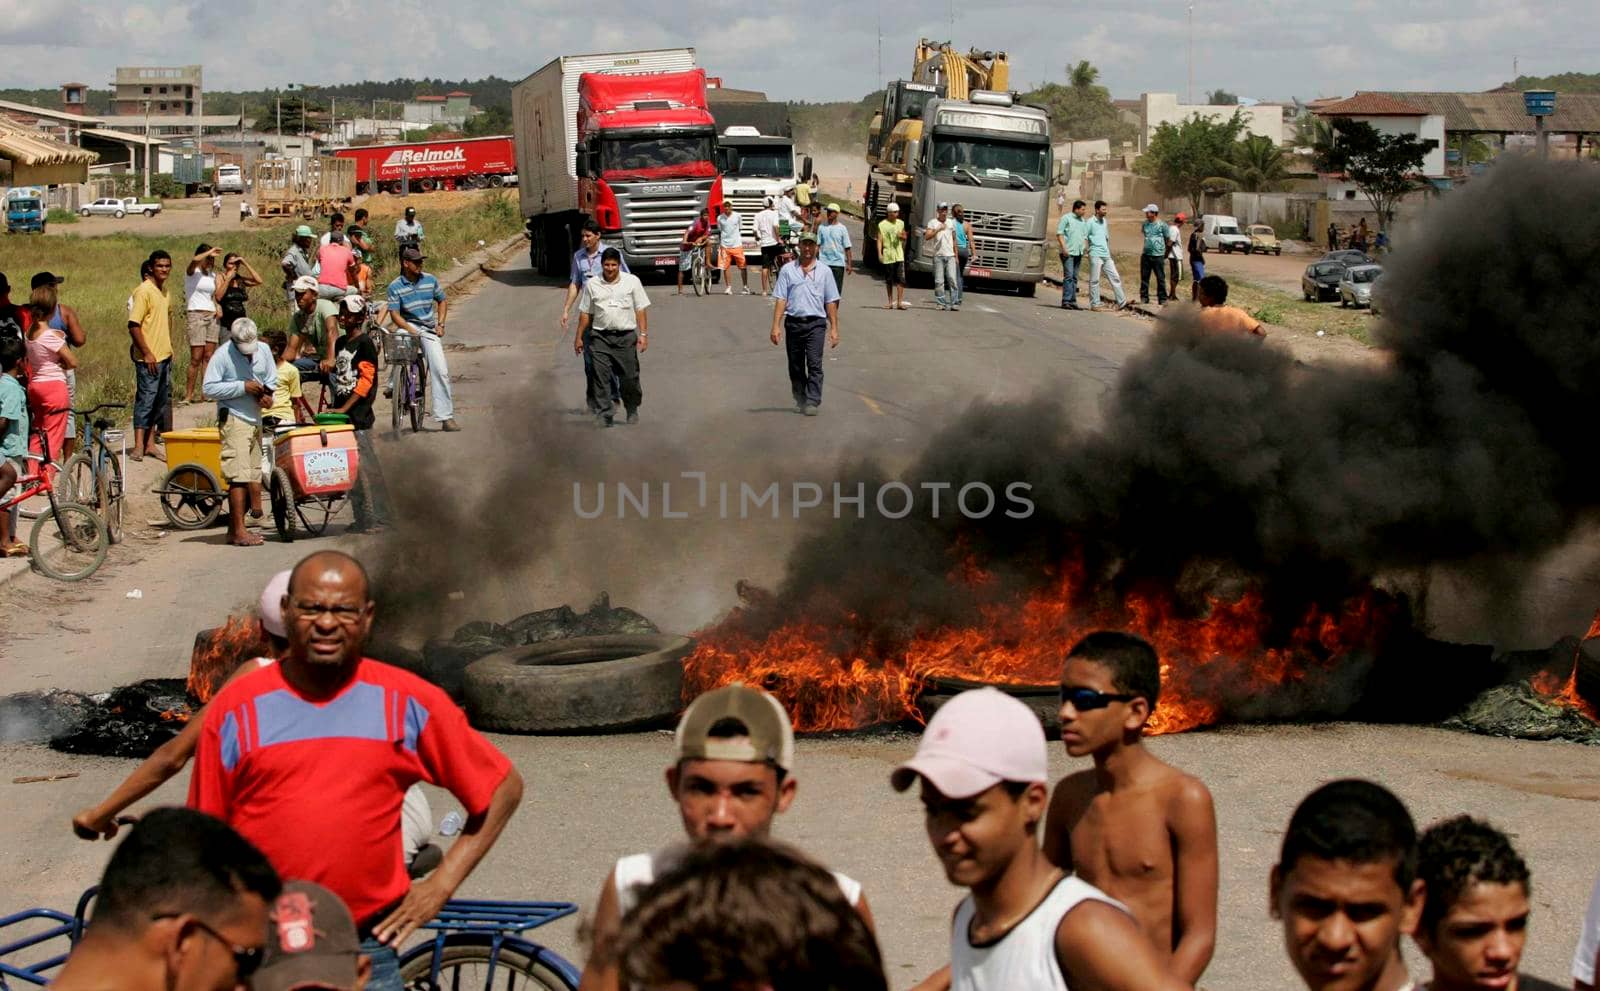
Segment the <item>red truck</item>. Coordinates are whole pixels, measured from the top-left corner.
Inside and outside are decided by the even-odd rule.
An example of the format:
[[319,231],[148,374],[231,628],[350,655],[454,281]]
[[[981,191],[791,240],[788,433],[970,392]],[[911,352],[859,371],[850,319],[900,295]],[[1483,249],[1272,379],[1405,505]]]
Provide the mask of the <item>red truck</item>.
[[353,147],[334,151],[335,156],[356,161],[357,194],[373,192],[399,192],[403,177],[408,176],[412,190],[425,192],[429,190],[498,187],[517,174],[513,139],[508,136],[488,137]]

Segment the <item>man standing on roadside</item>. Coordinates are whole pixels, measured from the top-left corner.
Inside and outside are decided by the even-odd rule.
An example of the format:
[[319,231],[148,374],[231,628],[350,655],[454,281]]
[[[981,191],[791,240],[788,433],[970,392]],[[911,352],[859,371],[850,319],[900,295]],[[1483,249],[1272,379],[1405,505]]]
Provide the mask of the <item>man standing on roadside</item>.
[[[581,235],[582,245],[574,254],[569,270],[569,279],[560,324],[562,330],[566,331],[569,325],[571,311],[585,282],[601,273],[601,226],[592,219],[584,224]],[[583,356],[586,386],[593,373],[592,354],[585,341]],[[620,380],[615,380],[610,391],[611,407],[620,401]],[[590,414],[599,415],[604,411],[594,405],[591,399],[588,406]],[[627,273],[628,269],[624,259],[621,265],[621,271]]]
[[904,221],[900,217],[900,206],[896,201],[887,205],[887,217],[878,223],[878,254],[883,265],[887,298],[885,309],[908,309],[909,305],[904,300],[906,280],[905,245],[908,237]]
[[725,286],[725,294],[732,295],[731,267],[736,266],[740,270],[743,281],[742,294],[749,295],[747,263],[745,259],[741,229],[742,217],[731,204],[724,201],[717,222],[720,255],[718,267],[721,271]]
[[1168,251],[1168,226],[1158,220],[1159,207],[1151,202],[1144,210],[1145,219],[1141,227],[1143,241],[1140,262],[1140,299],[1143,304],[1150,304],[1149,289],[1150,276],[1154,275],[1157,285],[1158,303],[1164,306],[1167,300],[1166,281],[1166,258]]
[[1086,238],[1091,261],[1090,270],[1090,294],[1091,310],[1098,310],[1100,302],[1100,278],[1103,270],[1111,283],[1117,308],[1125,308],[1127,303],[1120,277],[1109,247],[1109,229],[1107,221],[1107,206],[1104,200],[1096,200],[1094,220],[1090,221]]
[[211,203],[213,220],[219,218],[222,205],[222,197],[220,192],[214,192]]
[[264,538],[246,530],[246,511],[253,517],[261,516],[261,423],[264,409],[271,407],[277,383],[277,371],[268,348],[261,345],[254,321],[247,317],[235,321],[229,340],[215,351],[205,370],[202,387],[204,397],[217,403],[217,415],[221,444],[221,470],[228,489],[230,524],[229,544],[240,547],[260,546]]
[[769,196],[765,201],[764,208],[755,215],[754,224],[757,243],[761,253],[761,273],[762,289],[764,297],[770,297],[772,284],[775,280],[777,266],[781,251],[778,232],[780,217],[774,206],[773,199]]
[[[376,611],[367,576],[359,562],[338,551],[321,551],[302,560],[293,571],[282,603],[290,648],[279,662],[232,679],[206,707],[189,788],[189,806],[222,819],[260,848],[280,874],[322,884],[344,900],[356,922],[363,954],[372,958],[371,991],[401,991],[397,949],[421,925],[433,918],[494,844],[522,798],[522,780],[505,756],[469,725],[465,715],[441,689],[405,671],[363,656]],[[431,875],[411,883],[403,859],[401,812],[406,789],[423,779],[449,790],[469,816],[463,831]]]
[[958,303],[954,302],[958,290],[957,255],[955,243],[955,226],[949,215],[949,204],[941,202],[937,207],[937,217],[923,230],[923,241],[934,241],[935,248],[933,260],[934,290],[934,300],[937,308],[943,310],[958,310]]
[[1082,199],[1075,199],[1070,212],[1063,215],[1058,223],[1057,236],[1063,270],[1063,285],[1060,307],[1068,309],[1080,309],[1076,302],[1079,273],[1083,256],[1086,250],[1089,223],[1084,217],[1086,205]]
[[136,374],[136,386],[133,417],[134,441],[129,457],[137,462],[153,452],[169,400],[172,351],[170,328],[170,301],[164,288],[172,270],[171,256],[165,251],[158,249],[149,256],[150,274],[133,293],[127,326],[133,343],[130,351]]
[[592,367],[588,384],[590,406],[601,410],[597,417],[604,427],[614,424],[613,408],[608,397],[612,380],[620,379],[621,398],[626,410],[626,422],[631,425],[638,422],[638,408],[642,400],[639,354],[648,348],[648,309],[650,302],[637,276],[622,272],[620,252],[615,248],[606,248],[602,255],[601,275],[585,282],[578,305],[580,320],[573,347],[576,352],[592,350]]
[[308,225],[299,225],[293,234],[291,246],[279,262],[285,275],[284,286],[287,298],[291,306],[295,303],[295,291],[292,287],[297,280],[306,277],[316,278],[317,270],[314,251],[316,240],[314,233]]
[[776,300],[770,337],[773,347],[786,343],[789,377],[796,412],[809,416],[817,416],[821,401],[823,378],[822,360],[824,332],[831,349],[839,344],[838,309],[839,293],[831,271],[817,261],[818,246],[815,234],[806,231],[799,240],[799,259],[786,265],[780,273],[773,294]]
[[460,430],[454,419],[450,377],[442,341],[448,309],[445,292],[434,275],[423,273],[422,266],[425,257],[417,247],[405,247],[400,254],[402,274],[389,285],[387,292],[388,313],[394,326],[401,330],[418,335],[424,351],[432,400],[432,415],[446,433]]
[[839,219],[840,211],[838,203],[829,203],[826,208],[827,221],[818,227],[819,260],[831,270],[841,295],[846,280],[853,266],[853,246],[848,229]]
[[964,297],[964,282],[971,254],[971,243],[970,230],[965,218],[963,204],[957,203],[952,205],[951,212],[957,257],[957,263],[955,268],[956,282],[952,299],[953,309],[958,309]]
[[407,207],[401,220],[397,221],[394,230],[394,239],[399,247],[409,246],[419,247],[425,236],[422,223],[416,219],[416,210],[412,207]]
[[365,262],[370,262],[372,258],[373,248],[367,237],[367,228],[369,213],[365,208],[359,208],[354,211],[353,221],[346,230],[346,238],[356,253],[358,261]]
[[376,420],[372,408],[377,387],[378,363],[377,344],[366,330],[366,299],[352,293],[339,302],[339,324],[342,334],[332,348],[334,363],[332,376],[335,405],[331,411],[347,415],[354,429],[361,466],[350,497],[355,524],[346,532],[367,533],[380,529],[388,523],[386,489],[378,457],[369,433]]
[[322,235],[319,240],[319,246],[326,246],[333,238],[333,234],[343,234],[345,230],[345,216],[339,212],[334,212],[329,219],[329,230]]
[[1179,213],[1174,216],[1174,222],[1167,227],[1168,251],[1167,255],[1169,298],[1176,299],[1178,294],[1177,288],[1181,280],[1181,273],[1184,256],[1182,240],[1182,227],[1186,219],[1184,214]]

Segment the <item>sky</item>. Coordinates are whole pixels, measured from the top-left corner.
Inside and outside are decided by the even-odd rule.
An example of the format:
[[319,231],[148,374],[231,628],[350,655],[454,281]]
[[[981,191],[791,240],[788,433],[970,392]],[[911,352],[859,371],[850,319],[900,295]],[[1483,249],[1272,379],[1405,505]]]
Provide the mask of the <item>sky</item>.
[[521,79],[557,55],[680,46],[696,47],[699,64],[733,87],[764,90],[773,98],[817,101],[858,99],[888,79],[909,74],[916,40],[924,36],[1009,53],[1015,89],[1064,78],[1065,65],[1089,58],[1115,97],[1135,98],[1144,91],[1189,93],[1189,8],[1193,7],[1193,91],[1197,100],[1213,87],[1268,101],[1350,94],[1358,89],[1482,90],[1512,79],[1514,58],[1525,75],[1600,70],[1600,4],[1592,0],[1195,0],[1075,0],[911,3],[904,0],[805,0],[768,4],[722,0],[630,0],[609,4],[518,0],[173,0],[161,3],[120,0],[0,0],[0,86],[52,87],[71,80],[106,89],[117,65],[204,64],[206,89],[232,90],[412,77]]

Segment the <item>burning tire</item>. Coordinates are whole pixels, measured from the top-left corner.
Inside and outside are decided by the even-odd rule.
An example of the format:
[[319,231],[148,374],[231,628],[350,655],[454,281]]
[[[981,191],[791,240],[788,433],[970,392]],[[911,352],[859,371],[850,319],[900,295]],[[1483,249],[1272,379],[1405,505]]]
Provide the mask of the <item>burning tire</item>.
[[667,720],[681,710],[682,660],[694,646],[689,638],[656,634],[580,637],[511,648],[483,657],[464,672],[465,707],[473,724],[481,729],[525,733],[566,733],[606,731],[638,728]]

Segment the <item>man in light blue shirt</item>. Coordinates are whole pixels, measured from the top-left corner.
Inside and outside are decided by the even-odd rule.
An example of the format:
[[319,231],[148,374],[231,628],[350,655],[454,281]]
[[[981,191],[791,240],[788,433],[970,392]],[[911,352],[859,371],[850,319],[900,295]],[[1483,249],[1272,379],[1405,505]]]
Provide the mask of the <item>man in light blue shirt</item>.
[[1063,287],[1061,307],[1068,309],[1080,309],[1076,302],[1079,273],[1083,256],[1087,248],[1089,221],[1085,219],[1086,206],[1085,201],[1078,199],[1073,202],[1071,212],[1062,216],[1057,229],[1057,235],[1063,269]]
[[773,346],[786,343],[789,376],[796,412],[809,416],[817,415],[821,400],[823,377],[823,339],[825,334],[830,348],[839,344],[838,321],[838,303],[840,296],[832,271],[818,262],[818,242],[814,233],[806,232],[800,238],[799,259],[784,266],[780,272],[773,293],[775,304],[770,339]]
[[1118,271],[1110,251],[1107,218],[1107,205],[1102,199],[1095,202],[1095,216],[1087,225],[1086,242],[1091,261],[1090,280],[1090,292],[1091,310],[1098,309],[1100,300],[1100,282],[1102,271],[1106,273],[1114,290],[1116,304],[1119,309],[1126,307],[1127,302]]
[[731,295],[733,291],[731,283],[731,266],[736,266],[740,270],[743,281],[743,294],[749,295],[748,274],[742,231],[742,216],[730,204],[725,202],[717,222],[720,252],[719,265],[725,285],[725,293]]
[[827,222],[819,226],[816,232],[818,244],[818,257],[820,262],[831,270],[836,284],[841,294],[847,277],[853,266],[852,250],[853,246],[848,229],[839,220],[839,207],[837,203],[829,203],[826,208]]
[[236,546],[258,546],[265,541],[245,529],[247,501],[251,516],[261,516],[260,482],[262,465],[261,422],[264,409],[271,406],[277,382],[277,371],[269,349],[261,345],[256,324],[247,317],[237,319],[231,327],[231,339],[216,350],[206,367],[203,379],[203,396],[217,403],[221,451],[220,468],[228,486],[230,517],[230,543]]

